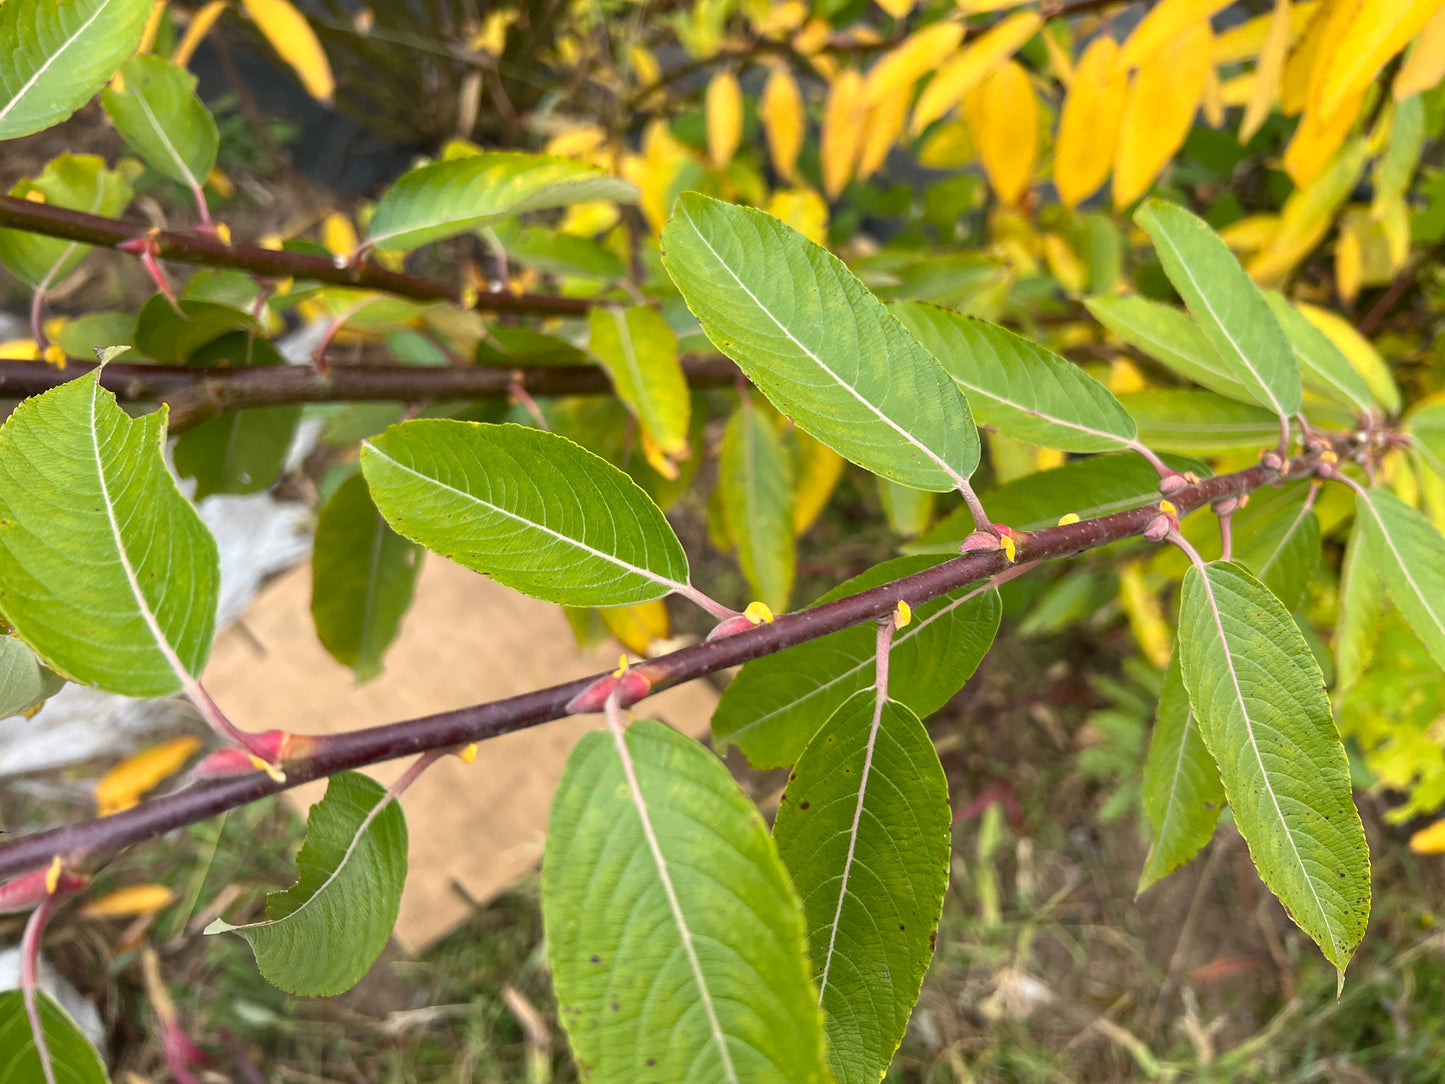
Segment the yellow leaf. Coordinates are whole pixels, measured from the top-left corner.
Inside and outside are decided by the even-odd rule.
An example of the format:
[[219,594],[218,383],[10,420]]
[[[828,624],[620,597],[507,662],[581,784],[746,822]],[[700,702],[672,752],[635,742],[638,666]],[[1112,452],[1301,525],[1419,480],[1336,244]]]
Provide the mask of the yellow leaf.
[[[1219,34],[1215,40],[1212,55],[1215,65],[1222,66],[1257,58],[1265,48],[1273,18],[1273,11],[1251,19]],[[1318,0],[1306,0],[1291,5],[1290,39],[1291,43],[1304,30],[1320,6]]]
[[670,636],[670,621],[663,599],[644,603],[612,607],[599,608],[598,613],[604,623],[621,644],[634,654],[645,655],[652,641]]
[[639,189],[638,204],[654,231],[659,234],[671,211],[669,196],[676,176],[693,158],[686,148],[674,137],[664,119],[655,117],[644,129],[640,154],[623,156],[620,173]]
[[[1304,109],[1319,106],[1325,81],[1334,60],[1340,50],[1348,48],[1348,34],[1364,0],[1328,0],[1323,13],[1325,20],[1314,40],[1313,52],[1310,58]],[[1305,37],[1310,38],[1309,31],[1313,29],[1313,21]],[[1302,40],[1302,46],[1308,43]]]
[[1348,304],[1352,304],[1360,291],[1362,259],[1360,240],[1357,231],[1352,230],[1342,221],[1335,248],[1335,267],[1336,287],[1342,299]]
[[1239,132],[1239,142],[1243,144],[1248,142],[1268,118],[1272,107],[1278,99],[1293,26],[1293,17],[1290,0],[1277,0],[1269,19],[1268,32],[1257,61],[1251,95],[1245,109]]
[[1390,275],[1400,271],[1408,259],[1411,239],[1411,233],[1408,206],[1403,195],[1398,195],[1381,200],[1377,191],[1377,201],[1371,212],[1378,222],[1387,244]]
[[[1233,0],[1160,0],[1139,23],[1121,48],[1117,60],[1121,68],[1130,70],[1142,67],[1171,48],[1181,36],[1203,24],[1217,11],[1227,6]],[[1212,40],[1207,55],[1212,55]]]
[[1313,103],[1327,117],[1364,94],[1382,67],[1417,35],[1440,9],[1445,0],[1362,0],[1336,51],[1330,56]]
[[1170,627],[1164,616],[1159,599],[1146,585],[1142,560],[1125,563],[1119,570],[1120,589],[1119,597],[1134,636],[1146,658],[1160,669],[1168,666],[1172,649]]
[[1116,358],[1110,362],[1108,389],[1116,395],[1147,391],[1149,387],[1148,382],[1138,366],[1127,358]]
[[337,256],[350,257],[356,250],[359,244],[358,236],[350,218],[340,212],[330,212],[321,224],[321,241],[326,248]]
[[240,0],[261,32],[279,55],[295,72],[309,94],[318,100],[329,103],[333,98],[335,83],[329,63],[318,39],[304,16],[287,0]]
[[705,109],[707,140],[709,158],[714,168],[723,169],[729,164],[738,147],[742,135],[743,103],[741,89],[736,75],[730,70],[723,70],[716,73],[709,82],[705,96]]
[[1347,320],[1336,313],[1300,301],[1296,306],[1304,316],[1331,340],[1347,358],[1378,400],[1387,404],[1394,399],[1398,411],[1398,394],[1389,365],[1369,341]]
[[1245,72],[1224,81],[1221,87],[1220,96],[1222,103],[1227,107],[1243,107],[1247,105],[1252,95],[1255,78],[1255,72]]
[[928,135],[919,149],[917,157],[919,164],[934,169],[957,169],[970,163],[977,156],[966,125],[963,121],[951,120],[938,126]]
[[997,68],[964,98],[963,107],[965,120],[991,187],[1004,205],[1015,206],[1029,190],[1037,149],[1038,123],[1037,100],[1025,69],[1010,59]]
[[841,72],[833,82],[825,106],[820,145],[821,170],[824,192],[830,198],[836,198],[853,175],[861,145],[862,125],[865,114],[862,98],[862,78],[856,70],[848,69]]
[[543,152],[550,155],[577,158],[588,158],[594,156],[605,147],[608,139],[607,132],[601,126],[593,124],[571,124],[557,131],[549,137],[543,146]]
[[903,132],[908,106],[908,95],[900,93],[876,102],[868,108],[864,121],[864,129],[857,170],[858,180],[866,180],[881,168],[891,147],[898,141]]
[[1282,163],[1286,173],[1297,186],[1306,187],[1321,174],[1348,137],[1363,106],[1364,98],[1363,93],[1350,102],[1338,109],[1325,120],[1312,106],[1307,108],[1282,157]]
[[149,53],[152,47],[163,16],[167,7],[167,0],[155,0],[150,13],[145,24],[140,42],[137,47],[137,53]]
[[1114,166],[1113,197],[1115,208],[1123,208],[1144,195],[1187,137],[1212,63],[1210,53],[1211,32],[1207,23],[1200,23],[1178,35],[1146,63],[1131,78],[1121,120]]
[[778,38],[797,29],[803,25],[809,14],[808,6],[801,0],[784,0],[784,2],[773,5],[766,10],[748,14],[749,20],[756,31],[765,36]]
[[16,340],[0,341],[0,360],[40,361],[40,349],[35,339],[14,339]]
[[1303,111],[1310,98],[1310,85],[1316,61],[1327,36],[1333,37],[1341,23],[1347,23],[1358,0],[1323,0],[1297,39],[1287,59],[1281,88],[1280,109],[1285,116],[1293,116]]
[[1039,13],[1030,11],[1015,14],[997,24],[945,63],[924,89],[916,104],[909,128],[910,134],[916,137],[931,123],[959,104],[963,97],[1032,37],[1043,23]]
[[1236,253],[1250,253],[1258,251],[1271,243],[1281,228],[1281,216],[1262,214],[1257,214],[1240,219],[1219,231],[1221,239]]
[[1445,77],[1445,6],[1441,6],[1425,25],[1416,39],[1412,50],[1400,69],[1393,85],[1392,92],[1396,101],[1402,101],[1414,95],[1433,88]]
[[774,67],[765,83],[759,105],[759,111],[769,148],[769,152],[774,168],[783,179],[793,183],[797,182],[796,163],[804,140],[805,124],[803,101],[798,86],[791,73],[785,66]]
[[505,50],[507,34],[510,27],[519,17],[520,13],[516,9],[504,8],[491,10],[485,18],[481,30],[473,36],[468,44],[473,50],[487,54],[494,58],[500,57]]
[[236,191],[235,184],[226,173],[218,168],[213,168],[204,180],[204,186],[212,191],[223,199],[228,199],[234,196]]
[[627,56],[636,84],[640,87],[650,87],[661,77],[661,68],[653,53],[647,48],[639,43],[635,43],[628,48]]
[[1340,150],[1330,164],[1311,184],[1290,194],[1281,211],[1278,230],[1256,257],[1247,264],[1248,273],[1259,282],[1271,282],[1285,275],[1318,244],[1332,224],[1335,214],[1348,198],[1364,168],[1366,157],[1364,141],[1357,138]]
[[914,6],[914,0],[877,0],[879,7],[892,17],[896,19],[901,19],[907,16]]
[[819,245],[826,243],[828,216],[828,207],[824,200],[813,190],[805,188],[777,189],[768,202],[766,210]]
[[128,886],[118,889],[87,903],[79,912],[84,918],[120,918],[151,914],[168,906],[175,898],[175,892],[164,884],[151,883]]
[[[1347,210],[1340,218],[1335,254],[1336,286],[1342,298],[1352,304],[1362,287],[1385,285],[1391,281],[1398,266],[1395,259],[1397,240],[1392,238],[1385,221],[1358,207]],[[1408,254],[1408,234],[1405,247]]]
[[1074,64],[1069,51],[1059,40],[1059,36],[1051,32],[1051,28],[1041,35],[1049,65],[1050,71],[1066,90],[1072,88],[1075,72]]
[[801,536],[812,526],[824,509],[841,479],[847,462],[830,448],[799,430],[795,430],[796,449],[794,459],[795,491],[793,509],[793,527],[795,535]]
[[1445,853],[1445,818],[1421,830],[1416,832],[1409,839],[1409,848],[1416,853],[1425,854],[1434,854]]
[[565,210],[563,218],[558,227],[559,232],[584,237],[594,237],[612,228],[619,221],[620,215],[616,204],[604,201],[588,201],[571,205]]
[[1222,127],[1225,119],[1225,107],[1222,95],[1222,90],[1217,70],[1212,62],[1206,68],[1204,87],[1201,96],[1201,110],[1206,124],[1214,128]]
[[180,769],[202,744],[197,738],[188,736],[170,740],[151,747],[123,761],[104,774],[97,783],[95,793],[98,814],[104,816],[133,807],[149,792]]
[[979,14],[1004,10],[1020,6],[1028,0],[956,0],[956,4],[959,10],[966,14]]
[[179,67],[187,67],[197,47],[214,25],[228,5],[226,0],[212,0],[195,13],[191,15],[184,34],[171,55],[171,62]]
[[887,53],[870,69],[865,82],[864,101],[870,107],[892,97],[906,97],[915,83],[953,54],[963,40],[964,28],[959,22],[938,22],[918,31],[904,39],[902,43]]
[[1073,85],[1064,101],[1055,149],[1053,176],[1060,199],[1066,206],[1074,207],[1098,190],[1107,180],[1113,161],[1129,81],[1116,68],[1118,45],[1109,35],[1098,35],[1087,47],[1079,60]]
[[1045,233],[1042,238],[1045,259],[1052,275],[1068,295],[1075,296],[1082,294],[1086,290],[1088,283],[1088,270],[1078,255],[1063,237],[1054,233]]

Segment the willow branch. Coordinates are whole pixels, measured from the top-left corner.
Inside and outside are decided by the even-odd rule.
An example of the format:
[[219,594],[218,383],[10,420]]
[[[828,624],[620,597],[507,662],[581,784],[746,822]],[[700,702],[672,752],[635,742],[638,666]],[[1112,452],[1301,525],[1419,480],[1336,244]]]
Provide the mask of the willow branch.
[[[532,397],[613,394],[606,371],[594,365],[544,366],[509,369],[475,365],[448,367],[384,366],[333,366],[325,373],[308,366],[276,366],[241,368],[206,368],[112,363],[104,367],[100,383],[124,402],[166,402],[171,406],[170,430],[176,432],[230,411],[259,407],[345,401],[400,401],[409,403],[506,398],[519,388]],[[31,361],[0,361],[0,398],[17,399],[37,395],[95,369],[95,363],[70,362],[63,371],[43,363]],[[735,364],[722,357],[702,357],[684,361],[684,372],[691,387],[732,386],[739,374]]]
[[[175,231],[155,231],[138,224],[7,196],[0,196],[0,226],[112,249],[124,243],[151,240],[157,258],[192,264],[238,270],[273,278],[291,278],[371,290],[421,301],[444,301],[460,304],[472,300],[452,284],[394,271],[367,262],[350,267],[323,256],[240,243],[227,244],[218,238]],[[485,311],[565,315],[583,314],[594,304],[591,299],[541,295],[519,295],[498,291],[479,295],[472,306]]]
[[[393,759],[485,740],[563,717],[571,700],[607,675],[596,675],[501,700],[328,737],[314,755],[285,763],[285,781],[277,782],[262,773],[197,784],[108,817],[35,833],[0,844],[0,879],[48,864],[57,854],[72,869],[105,860],[117,850],[315,779]],[[778,617],[771,623],[639,663],[630,669],[647,695],[892,613],[901,598],[913,607],[1010,568],[1003,553],[971,553],[855,595]],[[1157,501],[1135,509],[1016,536],[1018,564],[1062,558],[1141,534],[1159,514]],[[1315,475],[1321,464],[1319,452],[1285,461],[1280,471],[1260,465],[1207,479],[1174,492],[1170,498],[1181,516],[1201,507],[1282,481]]]

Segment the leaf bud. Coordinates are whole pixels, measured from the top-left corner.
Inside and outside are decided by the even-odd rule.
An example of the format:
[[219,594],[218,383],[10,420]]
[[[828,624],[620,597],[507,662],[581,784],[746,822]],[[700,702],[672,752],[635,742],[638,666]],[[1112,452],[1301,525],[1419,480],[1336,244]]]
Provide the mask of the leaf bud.
[[1147,540],[1161,543],[1175,526],[1175,522],[1167,514],[1160,514],[1153,519],[1144,532],[1144,536]]

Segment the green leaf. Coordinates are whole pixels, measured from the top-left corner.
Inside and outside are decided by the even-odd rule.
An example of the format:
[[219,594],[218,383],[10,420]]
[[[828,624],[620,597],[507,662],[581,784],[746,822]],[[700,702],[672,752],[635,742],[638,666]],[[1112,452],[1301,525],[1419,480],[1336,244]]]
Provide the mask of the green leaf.
[[[196,478],[195,500],[199,500],[213,493],[247,494],[266,490],[281,473],[301,415],[300,406],[280,406],[231,411],[187,430],[178,437],[172,453],[175,467],[180,476]],[[189,364],[194,367],[247,366],[274,366],[286,363],[270,342],[249,332],[231,332],[199,349],[190,357]]]
[[1341,567],[1338,592],[1337,613],[1333,645],[1335,660],[1337,696],[1347,693],[1369,668],[1375,654],[1375,648],[1387,607],[1385,582],[1374,564],[1374,555],[1361,518],[1357,518],[1348,538]]
[[220,138],[214,118],[195,94],[196,76],[152,54],[137,54],[119,70],[123,89],[106,88],[101,95],[104,109],[124,139],[152,168],[194,191],[199,191],[215,164]]
[[1153,884],[1188,862],[1210,840],[1226,798],[1218,769],[1202,739],[1188,699],[1181,672],[1180,652],[1176,647],[1166,673],[1143,774],[1142,793],[1143,808],[1151,828],[1151,842],[1135,895],[1141,894]]
[[[1072,512],[1084,520],[1123,511],[1160,500],[1158,472],[1141,457],[1131,452],[1110,454],[1070,461],[1059,467],[1025,475],[983,493],[981,499],[993,519],[1024,532],[1055,526],[1062,515]],[[906,552],[957,555],[959,543],[975,528],[968,508],[960,506],[905,548]],[[1195,471],[1201,478],[1209,473],[1204,465],[1187,457],[1167,455],[1164,462],[1177,471]]]
[[1300,603],[1309,580],[1320,561],[1321,535],[1319,519],[1313,508],[1307,504],[1312,486],[1308,482],[1286,488],[1272,500],[1267,493],[1258,495],[1233,516],[1233,535],[1236,540],[1236,557],[1289,611]]
[[1264,882],[1280,899],[1295,922],[1318,944],[1326,957],[1342,972],[1366,930],[1370,898],[1369,856],[1361,821],[1352,799],[1348,762],[1325,695],[1322,673],[1288,610],[1240,565],[1218,561],[1186,575],[1182,599],[1179,647],[1183,677],[1202,737],[1218,765],[1234,816]]
[[[36,995],[46,1047],[57,1084],[108,1084],[109,1077],[98,1053],[73,1020],[48,994],[37,990]],[[37,1084],[47,1079],[20,990],[0,991],[0,1084]]]
[[136,315],[120,312],[99,311],[67,320],[52,338],[69,356],[89,359],[94,356],[93,350],[115,344],[128,344],[135,341]]
[[1445,479],[1445,396],[1437,393],[1415,404],[1405,415],[1404,427],[1410,436],[1412,449],[1421,456],[1433,471]]
[[1255,451],[1278,444],[1279,420],[1262,407],[1225,398],[1211,392],[1188,389],[1159,389],[1120,395],[1119,399],[1138,425],[1140,442],[1157,452],[1172,452],[1195,455],[1214,455],[1230,452]]
[[1341,350],[1281,294],[1273,290],[1265,292],[1265,297],[1281,328],[1285,332],[1299,366],[1304,386],[1362,413],[1370,410],[1375,402],[1369,387]]
[[393,532],[373,503],[365,479],[357,473],[341,484],[325,505],[318,520],[312,558],[312,589],[311,610],[320,640],[332,656],[355,671],[358,681],[365,681],[381,673],[383,656],[397,634],[403,617],[410,606],[421,565],[419,547]]
[[[852,695],[874,684],[875,628],[871,623],[839,631],[746,664],[725,690],[712,717],[713,740],[718,749],[735,743],[755,767],[776,767],[794,763],[822,724]],[[890,652],[889,695],[923,718],[939,709],[971,676],[996,636],[1002,610],[996,591],[985,584],[975,584],[913,608],[913,621],[894,635]],[[817,603],[845,597],[940,563],[934,557],[906,557],[884,562],[824,594]]]
[[779,853],[803,902],[813,973],[819,983],[830,1061],[839,1084],[880,1082],[900,1043],[931,959],[949,873],[951,812],[947,780],[930,737],[917,716],[901,704],[865,689],[842,704],[809,744],[792,771],[773,827]]
[[267,895],[267,921],[235,926],[218,919],[205,928],[206,935],[234,931],[251,945],[261,976],[278,988],[300,996],[331,996],[348,990],[364,977],[387,943],[397,918],[407,867],[408,832],[400,805],[394,800],[384,801],[385,787],[353,771],[331,776],[325,797],[310,810],[306,840],[297,856],[298,880],[291,888]]
[[592,201],[632,201],[637,193],[634,187],[580,160],[510,152],[491,152],[470,157],[432,163],[404,174],[383,194],[369,223],[367,245],[381,251],[403,251],[482,227],[510,215]]
[[669,457],[686,456],[691,403],[689,389],[678,359],[676,336],[659,313],[650,306],[638,305],[626,309],[598,306],[590,312],[591,348],[605,367],[620,398],[625,402],[657,449]]
[[906,486],[945,492],[967,480],[978,464],[978,438],[966,401],[935,360],[836,257],[769,214],[685,192],[662,234],[663,263],[710,340],[737,363],[778,409],[809,434],[864,468]]
[[903,302],[890,308],[914,338],[938,360],[964,393],[976,419],[1007,436],[1036,445],[1073,452],[1114,451],[1129,447],[1136,434],[1135,422],[1107,389],[1077,366],[1022,337],[980,319],[919,302]]
[[[47,204],[108,217],[117,217],[130,201],[133,191],[122,171],[105,169],[104,160],[97,156],[65,153],[50,161],[40,176],[18,182],[9,194],[23,199],[32,193],[43,195]],[[56,286],[74,270],[91,250],[92,246],[16,230],[0,229],[0,263],[17,278],[32,288]],[[8,2],[0,11],[0,23],[9,7]]]
[[1429,520],[1388,490],[1372,488],[1361,492],[1357,499],[1357,514],[1375,566],[1383,580],[1388,595],[1438,665],[1445,667],[1445,539]]
[[817,1082],[828,1080],[818,993],[809,978],[802,909],[762,819],[720,761],[701,746],[660,723],[639,720],[625,731],[626,767],[613,735],[595,732],[585,736],[571,754],[554,798],[543,860],[543,916],[558,1008],[582,1077],[597,1084],[635,1084],[640,1081]]
[[744,399],[728,424],[722,446],[718,478],[726,520],[732,525],[742,567],[752,592],[777,614],[786,611],[795,575],[792,462],[772,419]]
[[891,529],[897,534],[906,537],[913,537],[925,531],[931,522],[936,498],[934,494],[899,485],[884,478],[877,478],[878,493]]
[[590,360],[586,352],[560,338],[538,332],[528,328],[494,325],[486,328],[487,338],[480,340],[476,349],[476,362],[481,365],[515,367],[588,364]]
[[540,227],[520,229],[515,236],[502,236],[506,252],[511,264],[529,267],[554,276],[577,276],[611,281],[626,278],[626,270],[620,255],[593,239]]
[[1182,376],[1207,389],[1230,398],[1253,402],[1252,396],[1224,365],[1214,348],[1196,323],[1185,313],[1176,308],[1135,295],[1089,298],[1085,303],[1096,319],[1125,342]]
[[1301,375],[1289,342],[1257,285],[1248,276],[1226,244],[1202,220],[1176,204],[1150,198],[1135,212],[1135,221],[1151,236],[1166,273],[1228,371],[1244,385],[1254,399],[1278,415],[1294,415],[1301,405]]
[[663,597],[687,584],[687,556],[659,509],[633,481],[612,465],[561,436],[515,425],[494,425],[446,420],[418,419],[395,426],[362,446],[361,462],[374,501],[397,533],[527,595],[572,606],[622,605]]
[[0,636],[0,718],[22,714],[39,705],[62,688],[65,684],[64,680],[42,664],[31,650],[15,636]]
[[0,42],[7,43],[0,51],[0,140],[27,135],[60,123],[93,96],[137,47],[153,4],[149,0],[9,0],[0,7]]
[[21,403],[0,430],[0,610],[18,633],[52,669],[73,680],[130,696],[153,697],[175,694],[202,669],[214,634],[219,583],[217,544],[165,466],[162,454],[166,407],[134,420],[118,407],[113,394],[98,387],[98,370]]
[[179,312],[164,295],[158,293],[149,298],[138,315],[134,345],[138,352],[163,362],[185,362],[203,347],[233,332],[250,332],[258,336],[263,332],[260,326],[248,313],[218,302],[187,298],[178,300]]

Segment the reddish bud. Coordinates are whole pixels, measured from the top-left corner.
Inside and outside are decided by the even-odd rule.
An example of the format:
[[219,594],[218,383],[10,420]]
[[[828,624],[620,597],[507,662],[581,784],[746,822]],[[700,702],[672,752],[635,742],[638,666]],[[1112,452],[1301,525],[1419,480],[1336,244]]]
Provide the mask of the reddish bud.
[[1159,484],[1159,491],[1165,496],[1175,493],[1189,485],[1189,480],[1182,474],[1175,473],[1164,477]]
[[1153,519],[1144,532],[1144,536],[1147,540],[1155,542],[1162,542],[1176,525],[1170,517],[1164,514],[1160,514]]
[[1277,452],[1270,451],[1263,454],[1261,461],[1264,466],[1270,470],[1279,471],[1283,468],[1285,462]]
[[23,912],[32,910],[51,895],[71,895],[89,885],[89,878],[57,866],[59,859],[46,866],[26,872],[0,885],[0,914]]
[[619,674],[612,673],[596,680],[565,705],[570,714],[594,713],[602,711],[609,697],[616,691],[621,705],[625,707],[644,698],[651,691],[652,681],[648,676],[636,669],[629,669]]
[[750,618],[743,614],[740,614],[722,621],[709,632],[706,638],[708,642],[728,637],[758,627]]
[[960,552],[964,553],[983,552],[993,552],[999,549],[999,537],[986,531],[974,531],[967,536],[960,545]]
[[1238,497],[1229,497],[1214,503],[1211,507],[1215,514],[1221,517],[1232,515],[1240,506],[1240,502]]
[[190,771],[190,777],[194,780],[216,779],[248,774],[262,769],[258,767],[256,758],[240,746],[226,746],[207,755]]

